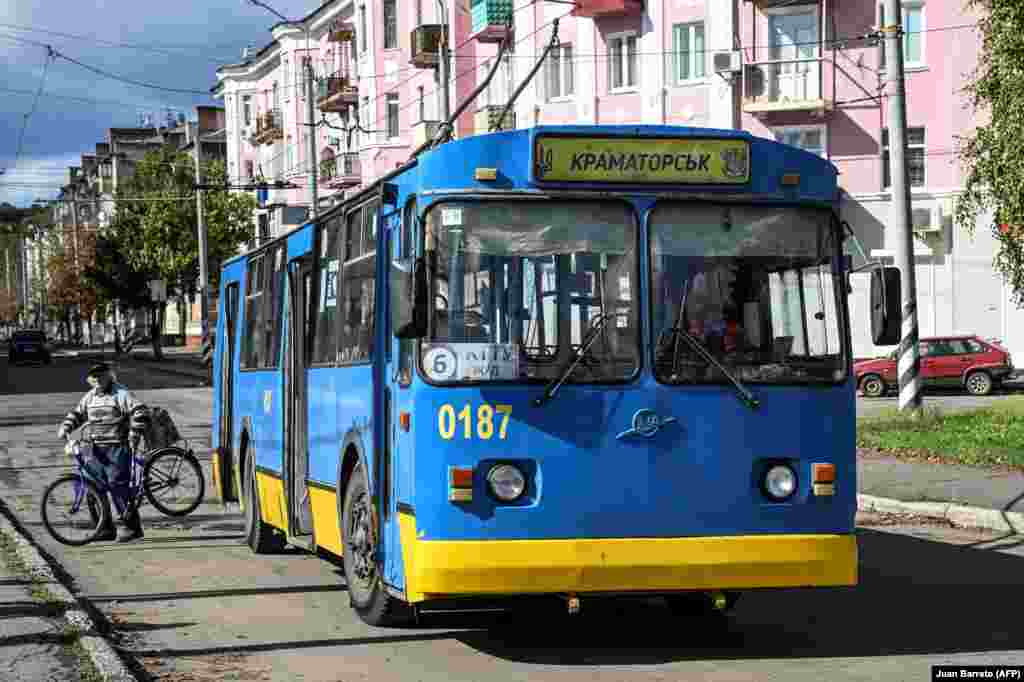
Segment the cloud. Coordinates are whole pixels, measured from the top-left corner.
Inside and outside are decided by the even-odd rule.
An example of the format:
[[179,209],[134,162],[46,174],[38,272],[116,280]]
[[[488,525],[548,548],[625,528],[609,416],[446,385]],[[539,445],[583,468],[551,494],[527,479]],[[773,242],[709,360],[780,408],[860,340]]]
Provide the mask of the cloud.
[[55,199],[60,186],[68,181],[68,167],[80,164],[81,152],[24,158],[20,159],[16,168],[7,168],[4,174],[0,176],[0,203],[7,202],[20,207],[30,206],[35,199]]

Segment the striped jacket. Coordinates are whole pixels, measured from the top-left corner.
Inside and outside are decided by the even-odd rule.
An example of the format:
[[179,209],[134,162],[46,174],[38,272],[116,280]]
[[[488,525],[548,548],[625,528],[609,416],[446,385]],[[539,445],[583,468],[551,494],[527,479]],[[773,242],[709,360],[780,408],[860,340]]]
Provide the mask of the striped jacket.
[[61,425],[69,433],[83,425],[87,425],[89,433],[97,443],[125,443],[129,434],[134,439],[146,434],[150,421],[149,408],[133,396],[124,385],[114,383],[106,393],[99,388],[95,388],[86,393],[75,409],[68,413]]

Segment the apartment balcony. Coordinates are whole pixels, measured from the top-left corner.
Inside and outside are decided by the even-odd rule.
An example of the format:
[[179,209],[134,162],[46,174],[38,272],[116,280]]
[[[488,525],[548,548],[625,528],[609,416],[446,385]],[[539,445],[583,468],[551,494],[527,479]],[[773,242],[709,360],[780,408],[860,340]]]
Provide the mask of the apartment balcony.
[[496,131],[515,129],[515,119],[514,110],[510,109],[505,116],[504,120],[498,123],[499,119],[504,108],[504,105],[494,105],[481,108],[475,113],[474,128],[476,134],[485,134],[490,133],[493,125]]
[[825,63],[822,58],[806,58],[747,63],[745,73],[744,111],[754,114],[766,114],[774,112],[786,112],[805,111],[822,115],[831,110],[833,102],[831,97],[826,97],[823,76]]
[[642,14],[644,6],[642,0],[578,0],[575,7],[571,12],[573,16],[588,18],[597,18],[611,16],[637,16]]
[[345,75],[337,75],[322,79],[318,83],[317,107],[323,112],[330,112],[341,113],[346,111],[349,106],[358,103],[358,89],[354,80]]
[[411,32],[411,64],[420,68],[430,68],[437,67],[439,62],[440,48],[443,32],[443,26],[439,24],[427,24],[418,26]]
[[355,32],[354,25],[350,22],[341,22],[339,21],[332,24],[329,30],[327,38],[329,42],[336,42],[338,43],[351,42],[355,40]]
[[331,188],[341,188],[359,185],[362,179],[359,156],[357,152],[344,152],[332,158],[323,159],[320,163],[320,183]]
[[256,145],[263,144],[271,144],[276,140],[283,139],[283,126],[281,112],[279,109],[272,109],[258,115],[256,119],[256,127],[251,139],[252,144]]
[[481,42],[502,42],[510,31],[509,23],[513,10],[513,0],[473,0],[471,7],[471,38]]

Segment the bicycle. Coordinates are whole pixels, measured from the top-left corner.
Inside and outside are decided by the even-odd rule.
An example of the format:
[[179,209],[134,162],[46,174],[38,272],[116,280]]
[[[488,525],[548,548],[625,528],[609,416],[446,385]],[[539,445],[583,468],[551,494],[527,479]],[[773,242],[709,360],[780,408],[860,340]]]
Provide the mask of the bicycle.
[[[95,445],[91,438],[79,440],[68,439],[64,451],[74,462],[75,471],[53,481],[44,491],[41,501],[41,513],[44,526],[55,540],[68,546],[82,546],[93,541],[112,520],[107,486],[88,473],[85,463]],[[173,445],[155,448],[142,454],[133,451],[130,461],[129,505],[131,510],[138,510],[147,499],[159,512],[172,517],[187,516],[201,504],[205,491],[205,482],[200,463],[186,440],[184,448]],[[178,488],[183,474],[195,476],[197,492],[190,496],[166,498],[157,494],[163,491]],[[72,537],[63,531],[81,529],[84,534],[80,537]],[[50,511],[50,503],[65,511],[59,515]],[[65,496],[70,499],[66,504],[59,503]],[[184,506],[169,506],[177,502]]]

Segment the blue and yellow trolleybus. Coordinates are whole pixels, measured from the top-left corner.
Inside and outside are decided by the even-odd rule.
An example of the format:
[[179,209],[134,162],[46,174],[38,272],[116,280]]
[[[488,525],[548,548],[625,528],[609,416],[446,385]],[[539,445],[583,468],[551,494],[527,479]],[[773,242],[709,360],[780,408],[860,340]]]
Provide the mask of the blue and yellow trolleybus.
[[[214,479],[225,502],[239,500],[247,515],[248,544],[259,554],[291,544],[341,556],[353,606],[367,623],[385,624],[452,599],[557,594],[570,604],[607,595],[664,595],[672,604],[708,603],[727,608],[742,589],[854,585],[857,581],[855,420],[847,278],[834,165],[810,153],[737,131],[654,126],[570,127],[508,131],[451,142],[423,154],[317,219],[223,265],[215,358]],[[876,296],[878,325],[893,305]]]

